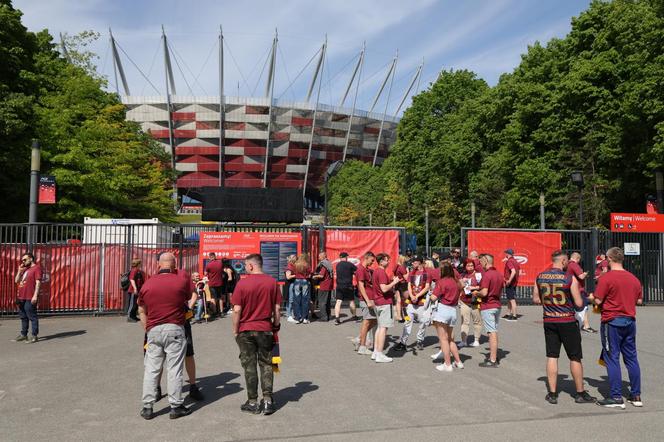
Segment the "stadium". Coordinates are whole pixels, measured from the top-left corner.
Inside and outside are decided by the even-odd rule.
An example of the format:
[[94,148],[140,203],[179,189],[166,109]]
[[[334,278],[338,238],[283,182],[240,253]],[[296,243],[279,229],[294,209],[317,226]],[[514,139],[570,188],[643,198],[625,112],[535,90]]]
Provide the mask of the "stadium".
[[[162,33],[164,72],[166,95],[154,96],[131,95],[118,48],[124,52],[111,33],[111,47],[116,88],[127,111],[127,119],[139,123],[143,130],[151,134],[171,156],[174,169],[178,172],[176,188],[180,202],[191,206],[190,192],[194,196],[199,189],[212,187],[301,189],[306,209],[320,208],[322,198],[319,189],[329,166],[336,161],[359,160],[378,166],[384,161],[396,139],[397,116],[417,82],[418,88],[422,66],[417,69],[400,101],[395,114],[386,114],[391,95],[395,104],[392,86],[396,70],[397,56],[388,64],[387,74],[382,79],[370,110],[356,108],[357,95],[361,85],[365,48],[361,50],[352,68],[352,74],[337,105],[320,102],[322,74],[326,61],[327,41],[312,58],[315,68],[309,83],[308,92],[302,101],[286,101],[274,97],[274,80],[278,37],[276,32],[266,66],[267,73],[262,96],[232,96],[224,94],[224,35],[219,32],[218,58],[219,96],[186,96],[178,94],[173,74],[173,54],[166,34]],[[375,109],[382,96],[386,104],[382,113]]]

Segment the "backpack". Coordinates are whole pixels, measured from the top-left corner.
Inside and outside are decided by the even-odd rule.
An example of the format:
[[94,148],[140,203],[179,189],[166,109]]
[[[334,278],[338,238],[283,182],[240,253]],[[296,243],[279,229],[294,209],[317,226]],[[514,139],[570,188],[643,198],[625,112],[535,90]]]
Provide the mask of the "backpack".
[[120,275],[120,286],[122,290],[128,290],[130,286],[130,280],[129,278],[130,272],[125,272]]

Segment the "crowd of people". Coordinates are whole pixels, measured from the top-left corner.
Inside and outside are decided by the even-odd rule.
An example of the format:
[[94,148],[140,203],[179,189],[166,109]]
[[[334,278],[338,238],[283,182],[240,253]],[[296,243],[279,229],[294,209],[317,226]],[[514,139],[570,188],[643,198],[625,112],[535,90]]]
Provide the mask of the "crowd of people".
[[[164,253],[158,257],[159,272],[148,279],[141,269],[141,261],[134,258],[129,276],[127,317],[129,322],[140,321],[145,331],[144,344],[143,419],[153,419],[153,404],[162,398],[160,378],[166,364],[170,417],[174,419],[190,414],[191,408],[184,406],[183,389],[185,369],[188,376],[190,397],[194,400],[205,399],[196,384],[196,370],[191,322],[202,322],[231,311],[233,330],[246,380],[248,398],[241,408],[245,412],[270,415],[276,410],[272,396],[273,372],[272,357],[281,323],[281,309],[285,300],[286,321],[293,324],[309,324],[311,320],[360,323],[358,335],[354,340],[356,354],[370,356],[375,363],[393,363],[390,352],[407,352],[413,325],[419,323],[413,350],[423,350],[428,327],[433,325],[440,349],[430,357],[441,362],[434,367],[443,373],[464,369],[459,349],[480,347],[483,332],[488,335],[489,353],[479,367],[500,368],[498,331],[503,295],[508,299],[508,312],[502,319],[517,322],[516,288],[519,280],[520,266],[511,249],[504,250],[504,273],[496,269],[494,256],[473,251],[464,260],[456,248],[450,253],[433,253],[429,259],[408,253],[393,260],[389,254],[366,252],[355,265],[343,251],[335,267],[323,251],[314,270],[306,254],[289,257],[282,288],[272,276],[264,274],[261,254],[250,254],[244,261],[245,274],[240,278],[231,267],[211,253],[203,275],[178,271],[174,254]],[[533,303],[542,305],[548,391],[545,400],[554,405],[558,402],[557,378],[560,349],[565,348],[576,389],[576,403],[593,403],[612,408],[624,408],[620,360],[621,354],[630,378],[629,403],[641,407],[640,372],[636,349],[636,305],[643,303],[639,279],[623,268],[624,253],[620,248],[612,248],[598,258],[594,276],[596,281],[595,293],[587,293],[584,286],[590,272],[582,270],[578,251],[569,255],[559,250],[552,254],[550,267],[538,274],[532,292]],[[611,395],[598,401],[584,389],[581,332],[593,333],[587,314],[590,305],[601,312],[602,363],[606,365]],[[41,274],[32,254],[25,253],[15,279],[18,288],[17,303],[21,320],[21,332],[15,341],[37,343],[39,326],[36,312]],[[403,324],[394,346],[388,349],[389,332],[398,323]],[[341,309],[344,302],[349,302],[350,318],[342,321]],[[258,389],[259,379],[263,397],[259,403]],[[30,322],[33,336],[27,336]]]

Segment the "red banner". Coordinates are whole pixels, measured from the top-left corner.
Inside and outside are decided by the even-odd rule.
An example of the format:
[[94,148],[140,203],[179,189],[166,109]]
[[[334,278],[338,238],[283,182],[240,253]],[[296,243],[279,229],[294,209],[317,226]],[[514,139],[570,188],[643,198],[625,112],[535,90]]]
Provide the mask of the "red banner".
[[468,232],[468,251],[476,251],[481,254],[486,253],[493,255],[496,268],[502,273],[504,269],[505,255],[504,251],[509,248],[514,251],[515,258],[521,266],[518,284],[520,286],[529,286],[534,284],[537,274],[550,266],[552,252],[561,248],[561,234],[552,232],[492,231],[472,230]]
[[56,182],[54,176],[41,176],[39,181],[38,204],[56,204]]
[[610,219],[611,231],[616,232],[641,232],[660,233],[664,232],[664,214],[645,214],[623,213],[610,213]]
[[337,263],[341,252],[348,252],[350,261],[358,265],[363,254],[371,250],[376,255],[379,253],[386,253],[390,255],[392,265],[389,267],[393,267],[399,254],[399,231],[395,230],[326,230],[326,252],[329,260],[336,264]]
[[278,280],[283,280],[287,264],[287,257],[292,254],[299,254],[301,249],[301,234],[297,232],[201,232],[199,246],[199,272],[203,272],[208,260],[208,254],[213,251],[218,259],[228,259],[235,270],[240,274],[244,274],[244,259],[248,254],[259,253],[263,256],[263,271]]

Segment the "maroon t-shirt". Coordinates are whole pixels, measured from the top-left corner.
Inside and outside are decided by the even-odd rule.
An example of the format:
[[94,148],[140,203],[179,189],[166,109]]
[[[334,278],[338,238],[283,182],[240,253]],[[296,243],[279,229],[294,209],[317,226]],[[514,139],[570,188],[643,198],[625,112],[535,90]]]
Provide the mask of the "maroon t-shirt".
[[439,281],[441,277],[441,273],[439,268],[425,268],[425,270],[429,277],[429,281],[431,282],[435,282]]
[[601,322],[607,322],[617,317],[636,317],[636,303],[638,299],[642,299],[642,289],[640,281],[631,273],[625,270],[611,271],[603,275],[598,280],[594,295],[596,299],[603,300],[601,307]]
[[609,266],[608,264],[608,260],[605,259],[600,262],[597,266],[595,272],[595,277],[596,279],[603,275],[606,271],[608,271]]
[[460,295],[460,291],[456,279],[449,277],[439,279],[434,290],[433,295],[437,297],[438,301],[443,304],[454,307],[459,304],[458,303]]
[[480,282],[480,289],[488,289],[487,296],[482,298],[482,301],[480,305],[481,310],[486,310],[501,307],[501,302],[500,300],[504,283],[503,276],[497,271],[495,267],[491,267],[485,271]]
[[195,286],[191,280],[185,273],[170,272],[161,270],[158,274],[153,276],[144,284],[139,293],[138,304],[146,310],[147,320],[146,332],[155,326],[169,323],[184,326],[185,318],[185,305],[191,298],[192,294],[195,290]]
[[580,277],[584,272],[580,265],[575,261],[570,260],[567,265],[567,273],[575,277],[578,281],[579,287],[581,293],[585,293],[585,278],[580,280]]
[[[373,272],[371,269],[367,269],[362,263],[357,266],[356,277],[357,282],[363,282],[367,297],[371,300],[375,297],[374,289],[373,276]],[[360,300],[364,300],[363,299],[360,292]]]
[[513,256],[506,261],[504,269],[504,280],[507,281],[511,274],[511,270],[514,269],[515,271],[515,275],[511,282],[506,286],[511,287],[516,287],[518,282],[520,270],[520,265]]
[[471,259],[474,264],[475,272],[484,273],[484,269],[479,259],[477,258],[473,258]]
[[249,274],[238,282],[233,293],[231,303],[241,307],[239,322],[239,332],[250,331],[255,331],[268,332],[272,331],[272,318],[275,305],[282,303],[282,295],[276,280],[269,275],[265,274]]
[[[423,290],[426,284],[430,282],[430,273],[426,271],[427,269],[412,270],[409,275],[409,281],[411,285],[413,295],[416,295]],[[425,302],[425,294],[419,298],[418,303],[423,306]]]
[[395,270],[395,275],[398,277],[400,282],[406,282],[405,276],[408,272],[407,268],[403,265],[398,265]]
[[374,272],[373,276],[375,285],[374,290],[376,295],[374,301],[376,305],[392,305],[394,298],[394,293],[393,288],[387,291],[383,291],[380,284],[389,285],[392,281],[387,274],[384,268],[378,267]]
[[135,293],[133,285],[130,284],[128,291],[129,294],[134,294],[139,292],[143,285],[145,281],[145,274],[140,269],[134,268],[130,271],[129,278],[130,280],[134,280],[137,290]]
[[321,269],[319,273],[322,277],[322,279],[319,279],[319,290],[327,291],[331,291],[333,288],[333,281],[332,276],[328,270],[325,266],[321,266]]
[[42,278],[42,271],[40,266],[35,264],[23,272],[20,279],[18,287],[18,299],[23,300],[31,300],[34,295],[36,287],[36,283],[39,279],[40,282]]
[[[469,285],[473,287],[476,287],[480,285],[477,278],[477,273],[480,273],[475,271],[473,273],[467,274],[462,275],[462,278],[471,280]],[[472,291],[471,294],[466,294],[465,291],[462,291],[461,300],[463,302],[466,304],[471,304],[472,302]]]
[[207,273],[208,281],[208,285],[211,287],[221,287],[223,284],[223,261],[216,259],[215,260],[208,262],[205,272]]

